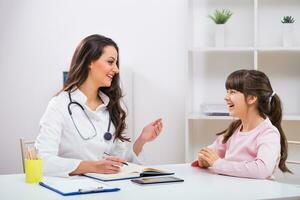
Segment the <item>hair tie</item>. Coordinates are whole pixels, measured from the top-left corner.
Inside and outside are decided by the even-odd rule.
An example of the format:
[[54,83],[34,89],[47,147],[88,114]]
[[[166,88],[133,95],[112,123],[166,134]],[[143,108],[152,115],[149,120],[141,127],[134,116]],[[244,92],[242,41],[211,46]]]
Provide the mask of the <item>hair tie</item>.
[[274,90],[273,93],[271,94],[271,98],[272,97],[276,94]]
[[269,101],[270,103],[272,99],[276,93],[274,90],[273,92],[270,96],[269,99]]

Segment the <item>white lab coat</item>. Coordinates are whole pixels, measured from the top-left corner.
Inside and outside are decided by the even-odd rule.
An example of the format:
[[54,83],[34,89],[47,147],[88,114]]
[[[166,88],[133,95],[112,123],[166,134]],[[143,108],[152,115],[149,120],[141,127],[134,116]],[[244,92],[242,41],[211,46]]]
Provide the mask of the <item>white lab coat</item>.
[[[43,159],[43,172],[45,175],[60,176],[69,176],[68,174],[76,169],[82,160],[98,160],[103,158],[104,152],[121,157],[131,162],[140,163],[141,159],[141,153],[138,158],[133,151],[132,146],[129,147],[126,143],[119,140],[113,141],[113,139],[108,142],[104,140],[103,135],[107,131],[109,120],[109,114],[106,108],[109,102],[109,98],[104,93],[100,92],[100,96],[103,102],[94,112],[89,107],[85,105],[87,97],[78,89],[71,93],[72,100],[77,102],[84,106],[86,112],[96,129],[97,134],[94,138],[87,140],[81,138],[76,129],[68,112],[69,97],[67,92],[63,92],[51,99],[45,112],[40,121],[40,130],[35,145],[41,158]],[[71,106],[74,120],[82,136],[86,138],[96,133],[82,110],[77,106]],[[113,123],[111,124],[110,132],[113,134],[115,130]]]

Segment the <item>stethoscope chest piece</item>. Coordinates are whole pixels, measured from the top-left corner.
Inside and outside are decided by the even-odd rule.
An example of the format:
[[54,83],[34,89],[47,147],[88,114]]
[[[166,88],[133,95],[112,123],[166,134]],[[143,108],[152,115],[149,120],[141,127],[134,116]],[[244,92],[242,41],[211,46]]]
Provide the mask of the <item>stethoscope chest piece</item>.
[[112,134],[109,132],[105,132],[104,137],[105,142],[106,141],[110,141],[112,138]]

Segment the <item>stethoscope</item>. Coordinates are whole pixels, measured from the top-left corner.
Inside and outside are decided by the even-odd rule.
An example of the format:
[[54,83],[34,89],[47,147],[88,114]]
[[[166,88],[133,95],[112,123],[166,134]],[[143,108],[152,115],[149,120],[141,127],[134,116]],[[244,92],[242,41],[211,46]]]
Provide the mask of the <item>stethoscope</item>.
[[[84,108],[81,104],[77,102],[72,100],[70,91],[69,90],[68,94],[70,102],[69,101],[68,107],[68,111],[74,125],[78,133],[83,140],[89,140],[93,138],[97,135],[97,131],[94,125],[89,117],[86,112]],[[94,130],[94,134],[93,135],[88,137],[84,137],[80,132],[74,121],[72,114],[71,107],[72,105],[76,105],[80,107],[84,113],[86,117],[90,123]],[[104,133],[104,137],[103,135],[105,141],[110,141],[112,138],[112,134],[110,133],[111,119],[109,114],[109,121],[107,131]]]

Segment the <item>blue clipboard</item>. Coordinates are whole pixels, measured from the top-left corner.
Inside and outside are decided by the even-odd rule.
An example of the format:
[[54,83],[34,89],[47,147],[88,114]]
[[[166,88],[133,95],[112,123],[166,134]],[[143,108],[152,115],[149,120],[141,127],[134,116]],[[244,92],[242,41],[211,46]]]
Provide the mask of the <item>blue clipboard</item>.
[[69,178],[49,177],[44,177],[43,181],[38,184],[48,189],[64,196],[78,195],[85,194],[95,193],[106,192],[113,192],[118,191],[121,189],[119,188],[113,187],[105,183],[100,182],[93,179],[79,177],[75,178]]

